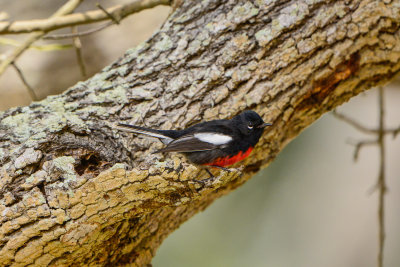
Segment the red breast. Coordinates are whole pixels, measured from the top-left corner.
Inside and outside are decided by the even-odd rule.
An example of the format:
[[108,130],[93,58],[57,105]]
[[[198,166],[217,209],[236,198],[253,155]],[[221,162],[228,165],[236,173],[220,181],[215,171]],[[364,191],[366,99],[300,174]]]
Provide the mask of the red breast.
[[204,164],[205,165],[214,166],[225,167],[231,165],[244,159],[249,156],[249,155],[253,149],[253,147],[249,147],[247,151],[243,152],[244,151],[238,151],[240,152],[233,156],[222,157],[224,158],[218,158],[212,162]]

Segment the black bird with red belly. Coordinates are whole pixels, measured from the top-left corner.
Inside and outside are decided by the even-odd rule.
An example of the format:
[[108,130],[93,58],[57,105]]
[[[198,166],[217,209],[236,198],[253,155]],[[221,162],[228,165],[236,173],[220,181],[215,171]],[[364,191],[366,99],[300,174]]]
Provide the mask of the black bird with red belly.
[[265,123],[261,117],[254,111],[245,111],[229,120],[214,120],[197,124],[182,130],[158,130],[125,124],[118,124],[118,129],[139,134],[144,134],[159,139],[167,146],[155,152],[180,152],[186,155],[191,162],[195,164],[221,168],[226,167],[242,160],[249,156],[251,152],[259,140],[265,127],[271,125],[270,123]]

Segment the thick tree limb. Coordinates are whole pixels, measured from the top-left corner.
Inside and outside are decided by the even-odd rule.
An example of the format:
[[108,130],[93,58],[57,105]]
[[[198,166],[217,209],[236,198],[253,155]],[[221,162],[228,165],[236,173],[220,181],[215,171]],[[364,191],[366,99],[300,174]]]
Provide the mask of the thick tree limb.
[[[140,47],[130,50],[119,60],[89,80],[77,84],[62,95],[50,97],[27,107],[13,109],[1,114],[0,133],[0,198],[1,225],[0,230],[0,265],[62,265],[91,264],[104,265],[129,264],[143,266],[150,262],[156,249],[165,237],[183,222],[224,194],[239,186],[272,160],[283,147],[303,129],[325,113],[366,89],[389,80],[400,71],[400,14],[398,1],[361,0],[357,1],[277,1],[233,2],[215,1],[184,1],[155,35]],[[112,124],[118,121],[166,129],[184,127],[203,120],[231,117],[246,108],[253,109],[262,114],[265,120],[273,123],[250,158],[244,162],[243,172],[222,172],[217,180],[205,184],[194,181],[201,179],[202,173],[179,155],[164,157],[159,154],[150,154],[158,145],[149,140],[114,131]]]

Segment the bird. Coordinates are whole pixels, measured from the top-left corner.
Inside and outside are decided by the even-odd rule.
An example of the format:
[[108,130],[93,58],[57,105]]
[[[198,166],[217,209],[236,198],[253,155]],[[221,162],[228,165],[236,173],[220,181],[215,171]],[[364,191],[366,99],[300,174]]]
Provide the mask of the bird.
[[[270,126],[273,124],[264,122],[260,115],[254,111],[250,110],[246,110],[230,119],[224,119],[202,122],[181,130],[161,130],[153,129],[122,123],[117,123],[117,129],[133,133],[146,135],[152,137],[157,138],[166,146],[154,152],[155,153],[178,152],[182,153],[188,158],[191,163],[198,165],[219,168],[226,170],[226,167],[238,162],[248,157],[260,139],[266,126]],[[212,176],[209,170],[205,170]]]

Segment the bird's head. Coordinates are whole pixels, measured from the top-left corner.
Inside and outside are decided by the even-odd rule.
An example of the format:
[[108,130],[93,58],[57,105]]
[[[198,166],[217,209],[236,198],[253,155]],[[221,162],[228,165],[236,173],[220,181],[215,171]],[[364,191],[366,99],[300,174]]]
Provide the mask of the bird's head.
[[252,135],[253,134],[258,135],[258,139],[260,137],[265,127],[273,124],[269,123],[265,123],[259,114],[253,111],[249,110],[243,112],[235,117],[233,119],[239,128],[242,134],[248,135]]

